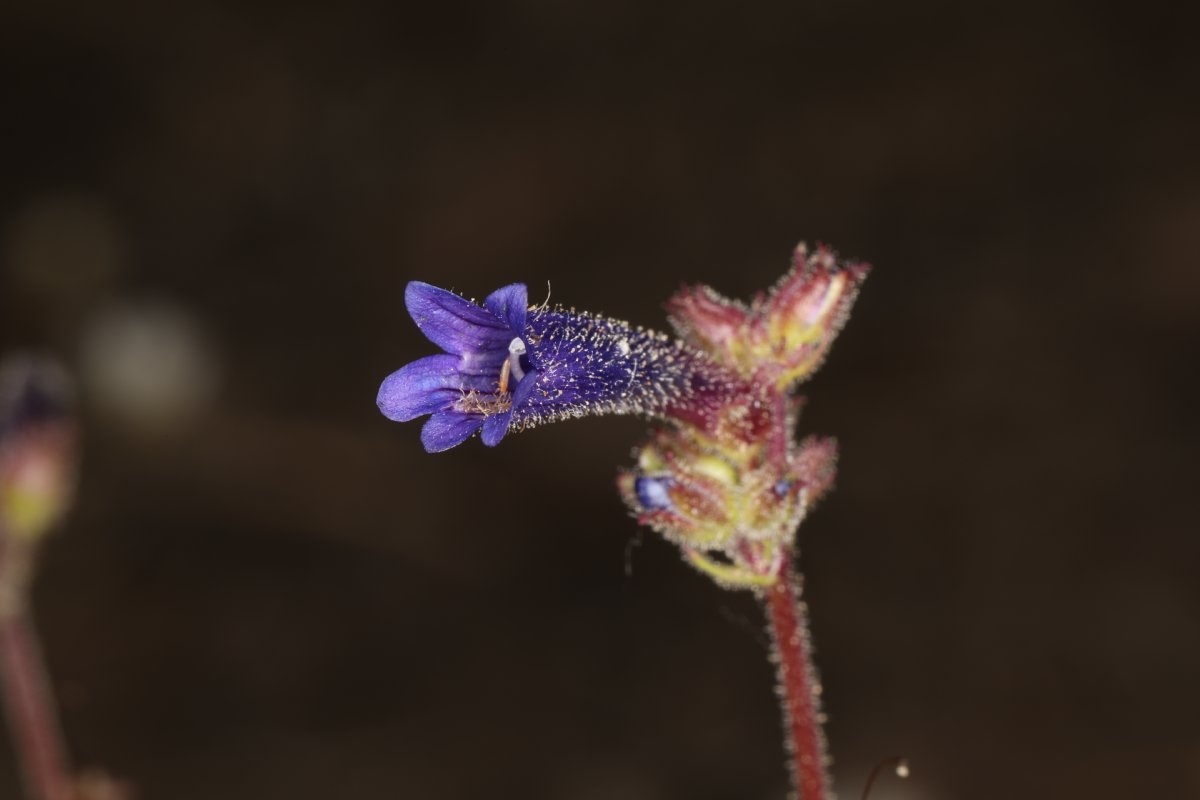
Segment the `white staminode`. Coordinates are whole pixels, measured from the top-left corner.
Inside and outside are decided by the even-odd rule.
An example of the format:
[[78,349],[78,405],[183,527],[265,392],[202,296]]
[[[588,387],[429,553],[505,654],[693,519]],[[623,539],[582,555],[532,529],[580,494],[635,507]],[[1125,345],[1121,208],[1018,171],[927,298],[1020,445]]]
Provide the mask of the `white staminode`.
[[516,381],[520,381],[524,376],[524,372],[520,364],[520,357],[526,353],[526,345],[520,337],[515,337],[510,342],[508,348],[509,355],[508,360],[510,374]]

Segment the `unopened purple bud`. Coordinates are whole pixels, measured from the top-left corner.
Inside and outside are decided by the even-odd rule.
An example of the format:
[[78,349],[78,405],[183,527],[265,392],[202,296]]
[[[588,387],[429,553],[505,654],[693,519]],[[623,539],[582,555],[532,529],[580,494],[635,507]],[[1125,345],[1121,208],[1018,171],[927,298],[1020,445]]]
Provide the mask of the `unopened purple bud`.
[[669,495],[669,490],[673,480],[667,477],[659,477],[637,476],[634,481],[634,489],[642,510],[646,511],[668,509],[673,505]]

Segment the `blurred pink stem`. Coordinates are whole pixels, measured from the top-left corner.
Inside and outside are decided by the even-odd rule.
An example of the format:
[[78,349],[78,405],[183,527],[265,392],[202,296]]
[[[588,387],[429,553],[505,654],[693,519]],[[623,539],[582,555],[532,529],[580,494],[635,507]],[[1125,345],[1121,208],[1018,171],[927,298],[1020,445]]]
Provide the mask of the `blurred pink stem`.
[[[38,638],[24,608],[24,592],[10,585],[3,588],[10,599],[0,611],[0,689],[29,800],[68,800],[70,789],[64,746],[53,696],[50,689]],[[3,571],[8,582],[14,580],[12,557],[16,554],[11,546],[4,555],[9,561]]]
[[820,688],[811,659],[805,607],[800,598],[800,584],[792,565],[794,554],[789,550],[785,555],[777,582],[767,590],[763,600],[769,619],[780,693],[783,704],[788,751],[793,789],[800,800],[828,800],[830,793],[826,764],[826,747],[819,701]]

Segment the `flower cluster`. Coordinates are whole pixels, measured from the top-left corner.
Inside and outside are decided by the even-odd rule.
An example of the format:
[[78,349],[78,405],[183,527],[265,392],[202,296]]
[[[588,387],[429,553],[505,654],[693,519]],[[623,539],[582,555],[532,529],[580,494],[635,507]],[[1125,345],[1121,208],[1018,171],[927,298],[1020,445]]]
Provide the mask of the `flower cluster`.
[[622,496],[640,520],[679,545],[689,561],[727,586],[771,586],[805,513],[832,484],[836,446],[832,439],[809,439],[797,445],[792,435],[800,403],[791,390],[817,368],[845,319],[867,270],[866,265],[841,265],[824,247],[811,254],[800,244],[791,270],[773,289],[748,305],[725,299],[706,286],[685,289],[668,303],[680,339],[573,310],[528,305],[526,286],[514,283],[489,295],[481,306],[430,284],[410,282],[405,295],[407,309],[422,332],[444,352],[414,361],[387,377],[379,390],[378,406],[391,420],[406,421],[429,414],[420,438],[429,452],[451,449],[479,431],[485,445],[496,446],[507,432],[565,418],[608,413],[636,413],[668,422],[639,452],[637,466],[618,477]]
[[690,563],[726,586],[756,588],[773,585],[794,546],[796,530],[809,509],[833,484],[837,447],[833,438],[809,438],[797,444],[792,434],[802,402],[791,394],[795,385],[809,377],[820,364],[847,315],[868,268],[862,264],[840,265],[824,247],[810,255],[803,243],[796,248],[791,271],[770,291],[748,305],[724,298],[706,286],[685,289],[668,303],[674,326],[689,343],[738,373],[773,411],[770,424],[751,436],[713,438],[685,424],[661,430],[639,451],[637,468],[623,472],[617,482],[625,501],[641,521],[677,544]]
[[781,463],[767,457],[767,445],[730,447],[718,445],[685,426],[658,430],[638,452],[636,468],[622,472],[617,482],[623,498],[640,521],[679,546],[687,561],[725,586],[753,588],[772,585],[794,539],[794,533],[809,509],[832,485],[837,447],[834,439],[810,437],[789,451]]

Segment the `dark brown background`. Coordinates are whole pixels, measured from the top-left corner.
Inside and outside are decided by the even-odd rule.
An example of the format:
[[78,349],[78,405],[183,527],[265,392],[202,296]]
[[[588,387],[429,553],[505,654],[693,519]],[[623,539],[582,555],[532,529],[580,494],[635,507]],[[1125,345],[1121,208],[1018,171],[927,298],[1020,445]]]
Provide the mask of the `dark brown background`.
[[[1128,9],[1013,2],[993,11],[935,2],[802,2],[761,5],[526,2],[445,4],[5,3],[0,27],[0,345],[52,350],[80,369],[87,440],[78,508],[46,552],[35,601],[74,754],[137,782],[143,798],[781,799],[785,792],[778,718],[754,602],[718,591],[653,536],[624,556],[639,534],[618,501],[612,478],[646,427],[637,420],[584,420],[427,457],[414,424],[390,425],[373,408],[379,380],[431,349],[402,310],[404,283],[422,278],[478,296],[515,279],[562,302],[661,327],[661,302],[685,279],[745,298],[781,274],[796,240],[823,241],[876,265],[851,323],[812,386],[804,431],[837,434],[844,447],[838,491],[803,527],[803,556],[842,796],[856,797],[870,765],[897,752],[910,756],[915,777],[879,787],[875,799],[1200,797],[1200,544],[1195,507],[1200,296],[1200,70],[1193,19],[1144,4]],[[139,406],[103,381],[119,356],[94,345],[111,316],[166,324],[117,352],[182,395]],[[16,795],[14,764],[0,749],[0,797]]]

